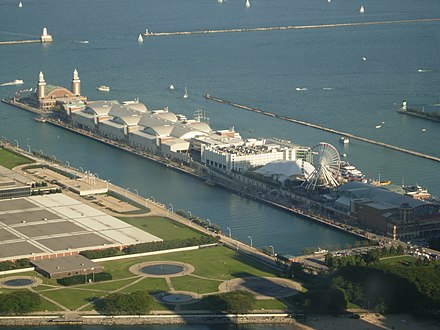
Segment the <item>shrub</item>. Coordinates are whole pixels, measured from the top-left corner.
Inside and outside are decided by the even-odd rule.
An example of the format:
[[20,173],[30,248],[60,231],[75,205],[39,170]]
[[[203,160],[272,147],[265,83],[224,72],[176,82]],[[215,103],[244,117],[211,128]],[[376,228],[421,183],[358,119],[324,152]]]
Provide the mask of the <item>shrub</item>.
[[94,279],[94,282],[106,281],[112,279],[112,275],[109,273],[103,272],[98,273],[85,275],[79,275],[57,279],[57,283],[64,286],[68,286],[82,284],[90,282],[88,281]]

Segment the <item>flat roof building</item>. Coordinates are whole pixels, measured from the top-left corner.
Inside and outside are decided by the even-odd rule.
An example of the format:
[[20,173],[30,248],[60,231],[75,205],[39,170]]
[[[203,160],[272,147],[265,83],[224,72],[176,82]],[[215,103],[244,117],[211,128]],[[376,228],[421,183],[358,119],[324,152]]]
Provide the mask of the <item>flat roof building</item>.
[[104,268],[103,266],[96,263],[81,255],[75,255],[73,256],[59,257],[55,258],[39,260],[35,260],[31,261],[31,265],[35,266],[35,270],[48,278],[57,279],[79,275],[83,275],[94,274],[102,272]]

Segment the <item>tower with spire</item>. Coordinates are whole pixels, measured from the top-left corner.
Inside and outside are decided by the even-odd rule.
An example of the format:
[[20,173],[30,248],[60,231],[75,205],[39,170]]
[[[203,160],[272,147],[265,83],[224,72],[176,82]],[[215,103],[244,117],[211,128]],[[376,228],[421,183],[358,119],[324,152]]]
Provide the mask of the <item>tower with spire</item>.
[[46,81],[45,81],[43,72],[40,71],[39,75],[38,86],[38,99],[43,99],[45,98],[46,90]]
[[80,85],[80,81],[77,69],[76,68],[73,72],[72,87],[72,93],[76,96],[80,96],[81,94]]

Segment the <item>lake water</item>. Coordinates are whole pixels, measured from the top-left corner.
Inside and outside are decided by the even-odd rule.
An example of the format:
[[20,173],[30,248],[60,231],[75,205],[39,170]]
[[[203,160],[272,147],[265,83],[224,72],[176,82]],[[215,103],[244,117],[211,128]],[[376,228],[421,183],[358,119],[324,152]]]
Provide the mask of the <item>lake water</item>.
[[[29,0],[19,9],[16,1],[1,1],[0,40],[37,38],[45,26],[55,39],[51,45],[39,44],[0,46],[0,83],[23,78],[25,85],[0,88],[0,97],[12,96],[16,90],[35,87],[40,69],[44,72],[47,83],[69,87],[73,69],[78,69],[82,83],[82,93],[92,99],[110,99],[127,100],[137,97],[151,109],[168,106],[171,111],[191,117],[197,108],[204,109],[213,129],[233,127],[245,136],[285,138],[303,145],[313,146],[321,141],[332,143],[369,177],[389,179],[398,184],[402,183],[426,185],[434,195],[440,195],[439,163],[356,141],[345,147],[338,143],[339,136],[233,108],[206,100],[203,96],[205,92],[239,103],[257,107],[279,114],[319,124],[440,157],[440,131],[438,123],[405,116],[395,111],[403,99],[418,105],[439,103],[440,70],[440,22],[409,23],[297,30],[146,38],[142,45],[137,43],[137,36],[147,28],[152,32],[191,30],[396,20],[440,17],[440,3],[436,0],[368,0],[363,16],[357,12],[363,2],[299,0],[253,1],[251,8],[245,9],[244,1],[226,0],[221,5],[215,0],[129,0],[123,1],[105,0]],[[34,122],[33,115],[1,103],[0,108],[0,134],[25,149],[40,150],[74,166],[95,172],[114,183],[173,206],[174,210],[189,209],[193,214],[208,218],[224,230],[229,226],[234,237],[249,243],[249,235],[257,247],[273,245],[276,252],[298,253],[305,247],[333,247],[354,243],[354,238],[277,209],[239,196],[221,188],[207,186],[200,180],[171,170],[152,162],[52,126]],[[95,88],[102,83],[111,86],[111,93],[100,93]],[[181,96],[186,85],[191,96],[184,101]],[[170,83],[177,87],[175,91],[167,90]],[[383,121],[381,129],[374,127]]]

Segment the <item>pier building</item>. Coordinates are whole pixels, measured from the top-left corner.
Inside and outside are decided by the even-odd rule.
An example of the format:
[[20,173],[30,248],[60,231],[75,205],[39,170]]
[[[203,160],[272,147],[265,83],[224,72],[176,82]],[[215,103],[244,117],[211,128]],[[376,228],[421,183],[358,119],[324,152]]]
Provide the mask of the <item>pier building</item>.
[[265,165],[269,163],[282,160],[287,161],[294,161],[300,158],[307,152],[308,148],[302,147],[289,142],[271,139],[243,139],[237,143],[224,145],[207,145],[203,144],[201,150],[201,159],[203,163],[226,172],[236,171],[237,172],[244,172],[252,168]]
[[72,86],[72,92],[63,87],[51,85],[47,85],[43,72],[40,72],[39,75],[36,94],[32,94],[28,100],[27,100],[30,104],[34,104],[38,106],[38,108],[45,110],[53,110],[58,106],[59,108],[63,104],[71,102],[85,101],[88,99],[85,97],[80,95],[80,81],[77,69],[75,69],[73,73]]
[[440,204],[436,203],[431,203],[419,200],[390,191],[384,187],[379,187],[366,184],[359,182],[348,182],[338,188],[339,197],[335,203],[338,208],[344,210],[358,221],[359,225],[367,229],[388,237],[405,241],[416,239],[434,237],[440,235]]

